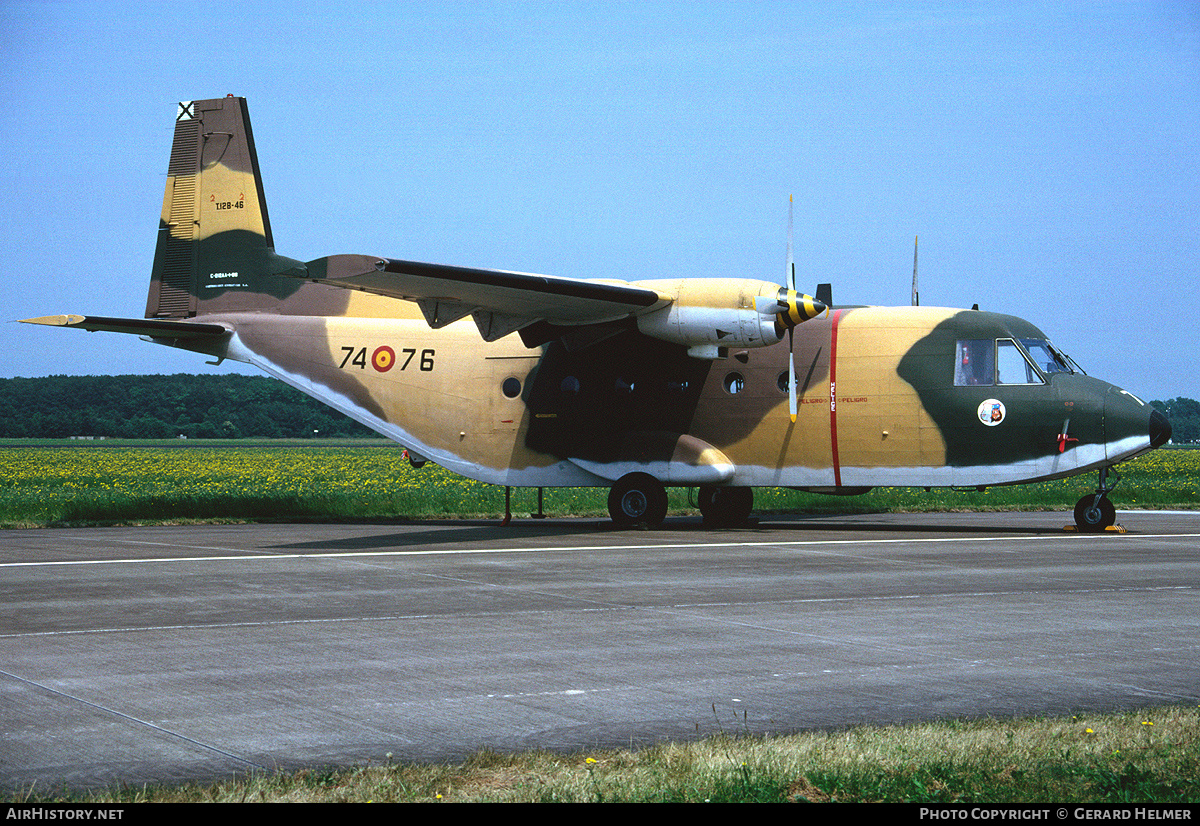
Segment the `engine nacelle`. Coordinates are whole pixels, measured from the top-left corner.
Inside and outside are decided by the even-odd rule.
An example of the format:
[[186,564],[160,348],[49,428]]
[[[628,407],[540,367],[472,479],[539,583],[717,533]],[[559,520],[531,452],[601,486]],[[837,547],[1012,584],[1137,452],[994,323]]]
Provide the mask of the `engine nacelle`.
[[635,282],[635,286],[651,289],[673,298],[670,305],[654,312],[636,317],[638,328],[644,335],[687,346],[691,356],[716,359],[720,347],[756,348],[778,343],[789,328],[824,311],[825,306],[811,297],[792,293],[773,282],[744,279],[719,279],[688,278]]

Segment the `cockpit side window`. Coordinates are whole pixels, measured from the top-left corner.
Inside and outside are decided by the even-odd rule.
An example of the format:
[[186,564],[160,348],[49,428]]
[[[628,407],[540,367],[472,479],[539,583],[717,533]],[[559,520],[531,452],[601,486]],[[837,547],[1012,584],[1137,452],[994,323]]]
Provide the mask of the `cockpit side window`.
[[996,344],[996,361],[997,365],[996,378],[996,384],[1043,384],[1044,381],[1033,365],[1025,356],[1014,340],[1010,339],[997,339]]
[[956,349],[955,386],[989,386],[995,383],[994,339],[978,339],[976,340],[958,340]]
[[1041,339],[1020,339],[1021,343],[1033,359],[1038,368],[1045,374],[1064,372],[1083,372],[1064,354],[1059,351],[1048,341]]

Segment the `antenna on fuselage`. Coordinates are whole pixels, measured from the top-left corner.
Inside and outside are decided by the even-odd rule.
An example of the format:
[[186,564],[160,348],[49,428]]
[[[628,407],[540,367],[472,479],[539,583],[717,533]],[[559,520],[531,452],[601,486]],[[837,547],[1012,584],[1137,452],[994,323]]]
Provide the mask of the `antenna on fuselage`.
[[912,298],[911,300],[912,306],[919,306],[918,278],[917,271],[917,246],[918,236],[914,236],[914,261],[913,268],[912,291]]

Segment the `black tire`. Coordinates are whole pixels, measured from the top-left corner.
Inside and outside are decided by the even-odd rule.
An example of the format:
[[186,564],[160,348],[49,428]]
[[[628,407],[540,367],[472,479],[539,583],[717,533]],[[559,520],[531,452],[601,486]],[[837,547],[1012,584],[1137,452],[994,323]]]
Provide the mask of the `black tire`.
[[702,486],[698,493],[699,506],[706,525],[717,527],[738,527],[745,524],[753,508],[753,490],[748,487],[726,487]]
[[1089,494],[1081,498],[1076,504],[1074,510],[1074,517],[1078,531],[1090,533],[1100,532],[1115,524],[1115,506],[1105,497],[1101,497],[1097,504],[1095,494]]
[[667,496],[664,486],[651,475],[639,472],[625,475],[614,484],[609,494],[608,505],[611,518],[618,527],[627,528],[639,524],[652,528],[659,527],[665,518],[667,510]]

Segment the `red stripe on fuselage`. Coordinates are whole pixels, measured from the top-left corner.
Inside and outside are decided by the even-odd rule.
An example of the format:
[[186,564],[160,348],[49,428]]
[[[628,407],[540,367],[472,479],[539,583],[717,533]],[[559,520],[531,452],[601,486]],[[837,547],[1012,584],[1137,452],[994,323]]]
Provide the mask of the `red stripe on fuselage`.
[[838,327],[842,310],[836,310],[832,317],[831,328],[829,376],[830,380],[830,433],[834,482],[835,486],[841,487],[841,481],[837,429],[836,396],[836,367]]

